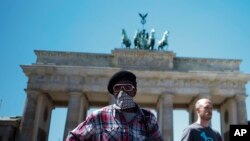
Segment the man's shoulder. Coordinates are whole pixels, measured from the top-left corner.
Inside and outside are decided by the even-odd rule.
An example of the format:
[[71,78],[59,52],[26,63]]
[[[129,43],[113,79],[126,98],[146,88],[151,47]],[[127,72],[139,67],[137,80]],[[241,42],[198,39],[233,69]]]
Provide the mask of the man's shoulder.
[[100,111],[105,112],[111,112],[113,108],[113,105],[107,105],[109,106],[102,107],[100,110]]
[[156,116],[153,114],[153,112],[148,109],[142,108],[141,109],[141,110],[143,114],[146,118],[148,120],[152,121],[156,121],[157,122]]
[[183,130],[185,131],[189,131],[190,132],[194,130],[196,130],[200,128],[200,126],[199,126],[195,123],[193,123],[189,125]]
[[108,114],[112,113],[112,105],[109,105],[95,110],[90,114],[91,117],[102,116],[100,115]]
[[141,108],[142,111],[145,116],[153,116],[153,114],[149,109]]

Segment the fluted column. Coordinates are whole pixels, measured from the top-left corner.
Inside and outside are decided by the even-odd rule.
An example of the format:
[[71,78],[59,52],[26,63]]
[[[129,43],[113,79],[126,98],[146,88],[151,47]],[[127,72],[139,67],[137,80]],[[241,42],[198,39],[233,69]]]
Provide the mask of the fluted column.
[[164,141],[173,141],[173,95],[167,94],[163,95],[161,95],[158,101],[158,108],[157,106],[158,112],[158,119],[159,125],[162,135]]
[[115,99],[113,95],[109,94],[109,104],[114,104],[115,103]]
[[80,123],[84,120],[87,112],[86,104],[88,103],[86,98],[84,94],[80,92],[70,92],[69,94],[70,96],[68,104],[68,109],[66,121],[64,135],[64,140],[65,140],[67,136],[69,131],[73,129]]
[[237,109],[235,98],[233,97],[234,98],[229,98],[221,104],[220,108],[221,124],[221,134],[224,141],[228,141],[229,139],[230,124],[237,124]]
[[195,102],[198,100],[196,99],[194,100],[192,100],[188,107],[189,115],[189,124],[192,124],[197,118],[197,116],[195,108]]
[[237,120],[238,124],[247,124],[247,115],[246,104],[245,99],[246,101],[246,95],[242,94],[238,94],[240,95],[236,95],[235,97],[237,108]]
[[36,124],[35,125],[36,120],[36,112],[39,95],[42,94],[39,91],[27,90],[26,91],[27,96],[26,101],[25,108],[23,114],[20,126],[18,138],[18,141],[34,141],[35,138]]

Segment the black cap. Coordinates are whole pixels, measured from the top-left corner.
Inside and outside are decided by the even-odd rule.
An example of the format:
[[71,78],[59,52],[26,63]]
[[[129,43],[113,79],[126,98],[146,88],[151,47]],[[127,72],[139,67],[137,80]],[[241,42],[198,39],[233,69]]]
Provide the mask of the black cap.
[[127,81],[131,82],[134,86],[136,89],[137,85],[136,80],[136,76],[131,72],[123,70],[121,71],[120,71],[116,73],[111,77],[107,86],[108,91],[112,94],[113,94],[113,87],[117,82],[122,81]]

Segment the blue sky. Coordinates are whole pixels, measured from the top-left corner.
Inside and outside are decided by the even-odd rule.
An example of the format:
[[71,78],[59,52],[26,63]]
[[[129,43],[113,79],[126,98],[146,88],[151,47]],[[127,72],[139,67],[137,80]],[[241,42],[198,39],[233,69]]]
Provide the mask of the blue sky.
[[[128,36],[132,38],[136,29],[141,29],[140,19],[137,13],[149,13],[145,27],[149,32],[153,27],[156,31],[156,38],[160,39],[165,30],[170,30],[169,43],[169,50],[175,52],[178,57],[224,58],[229,59],[241,59],[242,61],[240,68],[243,73],[250,73],[250,58],[249,54],[250,50],[250,8],[249,10],[250,2],[247,0],[211,0],[207,1],[195,0],[154,0],[128,0],[124,1],[110,0],[96,0],[74,1],[53,0],[33,1],[15,1],[1,0],[0,3],[0,63],[1,67],[0,74],[0,87],[1,91],[0,96],[1,103],[0,112],[0,116],[21,116],[22,114],[26,96],[24,90],[26,87],[27,79],[19,66],[23,64],[32,64],[37,60],[33,50],[72,51],[76,52],[111,53],[112,49],[121,47],[121,29],[124,28],[127,32]],[[57,128],[64,128],[63,119],[59,115],[65,115],[65,109],[57,109],[53,114],[53,118],[62,124],[57,123]],[[51,129],[50,141],[59,140],[63,138],[59,136],[62,131],[56,130],[54,126]],[[178,140],[181,129],[186,126],[181,123],[175,123],[175,140]],[[248,96],[247,103],[248,121],[250,118],[250,99]],[[184,121],[187,119],[181,119],[178,112],[175,112],[176,121]],[[248,95],[250,90],[249,82],[246,88]]]

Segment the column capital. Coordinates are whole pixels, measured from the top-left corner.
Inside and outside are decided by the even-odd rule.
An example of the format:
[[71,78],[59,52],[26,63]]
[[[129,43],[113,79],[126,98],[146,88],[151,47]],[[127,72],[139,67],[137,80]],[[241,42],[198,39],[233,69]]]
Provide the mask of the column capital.
[[42,95],[42,91],[30,89],[26,89],[23,91],[25,91],[27,95],[31,95],[32,94],[33,95],[37,95],[38,97],[41,93]]
[[174,94],[170,93],[166,93],[168,94],[161,94],[161,96],[174,96]]
[[236,94],[235,97],[236,100],[239,101],[245,101],[245,100],[247,96],[246,94]]
[[68,92],[70,94],[68,95],[75,96],[80,96],[84,94],[83,92],[79,91],[72,91]]
[[204,98],[211,99],[212,98],[210,94],[211,93],[200,93],[197,98],[199,99]]
[[161,94],[159,97],[159,99],[163,98],[166,99],[171,98],[172,99],[174,95],[172,94]]

